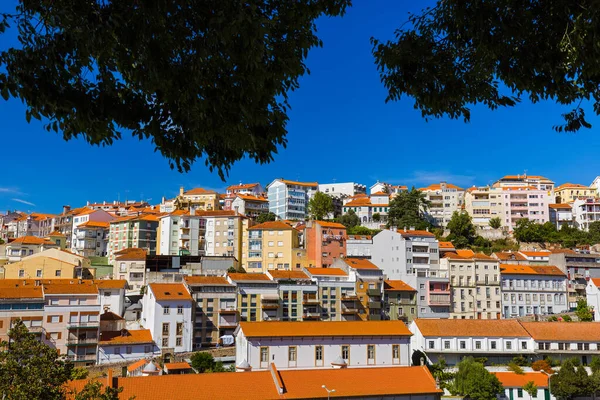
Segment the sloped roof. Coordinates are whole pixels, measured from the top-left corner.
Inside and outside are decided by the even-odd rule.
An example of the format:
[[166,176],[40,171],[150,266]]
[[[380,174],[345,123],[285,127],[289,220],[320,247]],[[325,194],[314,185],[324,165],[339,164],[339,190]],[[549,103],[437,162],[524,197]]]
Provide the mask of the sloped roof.
[[122,261],[133,260],[145,260],[147,255],[146,251],[144,249],[136,248],[128,248],[120,250],[114,253],[116,260]]
[[526,275],[546,275],[559,276],[566,277],[566,274],[557,267],[555,266],[534,266],[526,265],[504,264],[500,264],[500,270],[501,274]]
[[269,221],[254,226],[248,229],[251,230],[293,230],[294,228],[290,225],[284,222],[280,221]]
[[428,337],[525,337],[529,337],[528,333],[515,319],[505,320],[452,319],[417,319],[413,321],[416,324],[423,336]]
[[379,270],[379,267],[378,267],[369,260],[368,259],[358,258],[348,257],[344,259],[344,262],[351,267],[357,269],[364,269]]
[[211,276],[184,276],[185,282],[189,285],[195,285],[218,286],[229,286],[230,284],[225,277]]
[[346,226],[340,223],[332,222],[328,221],[324,221],[316,220],[318,221],[314,221],[314,222],[319,224],[321,227],[328,228],[333,228],[346,230]]
[[504,388],[521,388],[531,381],[539,388],[544,388],[548,387],[548,376],[541,372],[526,372],[522,374],[518,374],[514,372],[510,371],[511,372],[492,372],[498,379]]
[[574,341],[587,342],[600,342],[600,322],[521,322],[521,324],[531,336],[534,340],[549,341],[555,342],[560,341],[565,341],[570,342]]
[[384,283],[384,291],[397,291],[416,292],[417,290],[412,287],[401,280],[386,280]]
[[268,270],[268,272],[274,279],[293,280],[308,280],[311,278],[302,271],[294,270]]
[[44,238],[37,237],[33,236],[24,236],[15,239],[8,243],[8,245],[18,245],[16,244],[25,245],[52,245],[57,246],[56,243]]
[[156,299],[160,301],[167,300],[192,300],[192,297],[183,283],[153,283],[149,285]]
[[240,322],[240,328],[246,337],[342,337],[365,336],[411,336],[412,334],[402,321],[308,321],[296,322],[266,321],[264,322]]
[[306,268],[306,270],[310,275],[329,276],[345,276],[348,274],[339,268],[321,268],[313,267],[311,268]]
[[123,344],[146,343],[154,343],[149,329],[141,329],[139,330],[134,330],[114,331],[107,331],[101,332],[100,336],[99,345],[116,345]]

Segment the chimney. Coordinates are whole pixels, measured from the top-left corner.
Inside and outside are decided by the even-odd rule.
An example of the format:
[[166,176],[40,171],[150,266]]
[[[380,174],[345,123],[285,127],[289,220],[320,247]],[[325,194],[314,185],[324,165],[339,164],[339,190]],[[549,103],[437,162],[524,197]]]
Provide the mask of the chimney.
[[86,206],[89,206],[90,202],[88,200],[86,203]]
[[426,227],[426,231],[429,232],[429,227]]
[[235,215],[238,216],[239,214],[239,206],[235,206],[234,209],[235,207]]
[[182,196],[183,196],[184,192],[184,188],[185,187],[181,186],[179,191],[179,195]]
[[405,225],[404,228],[404,232],[407,232],[407,229]]
[[408,228],[412,231],[416,229],[415,228],[414,226],[410,226],[410,228]]
[[63,214],[65,214],[70,211],[71,208],[70,205],[63,205]]

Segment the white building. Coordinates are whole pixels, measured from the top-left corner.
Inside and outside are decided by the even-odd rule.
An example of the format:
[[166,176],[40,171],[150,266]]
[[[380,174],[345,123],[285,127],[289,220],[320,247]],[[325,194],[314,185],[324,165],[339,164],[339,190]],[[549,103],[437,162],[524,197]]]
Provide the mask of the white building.
[[[265,193],[263,186],[259,183],[244,184],[240,182],[240,184],[236,185],[232,185],[226,188],[226,192],[223,207],[224,210],[235,210],[232,204],[238,195],[246,195],[252,197],[256,197],[263,198]],[[239,211],[245,215],[241,210]]]
[[276,215],[278,219],[285,220],[304,220],[307,215],[308,202],[318,190],[318,182],[299,182],[281,179],[276,179],[267,186],[269,205],[269,211]]
[[98,364],[108,364],[122,362],[128,362],[145,358],[150,359],[160,355],[160,350],[153,340],[149,329],[133,330],[128,330],[124,329],[121,331],[102,332],[98,344]]
[[410,366],[410,338],[411,334],[402,321],[366,321],[336,322],[304,321],[300,322],[241,322],[235,333],[236,339],[236,366],[240,369],[259,371],[268,369],[273,362],[280,369],[320,369],[364,367]]
[[201,217],[194,215],[190,215],[190,212],[178,210],[161,217],[159,224],[157,240],[158,244],[157,254],[162,255],[194,255],[192,256],[202,255],[200,251],[201,248],[200,243]]
[[262,214],[269,212],[269,202],[267,198],[253,195],[245,194],[237,194],[231,202],[230,209],[238,211],[239,213],[248,217],[254,218]]
[[427,198],[431,203],[427,214],[436,226],[445,227],[452,217],[453,213],[461,210],[464,203],[464,198],[465,190],[455,185],[444,182],[440,182],[439,184],[433,184],[426,187],[418,189],[425,194]]
[[550,221],[555,225],[558,231],[563,226],[574,227],[572,204],[549,204]]
[[572,210],[575,227],[581,230],[588,231],[590,224],[596,221],[600,221],[600,198],[588,198],[586,199],[576,199],[572,204]]
[[449,365],[455,365],[466,355],[477,357],[486,357],[490,363],[506,363],[517,355],[526,355],[534,353],[534,344],[530,335],[517,320],[435,319],[417,319],[410,323],[409,328],[413,334],[411,341],[411,351],[422,351],[431,362],[436,362],[443,357]]
[[94,281],[98,289],[100,304],[100,309],[104,312],[109,311],[117,315],[122,316],[124,315],[125,307],[124,303],[125,301],[125,293],[127,286],[127,281],[115,279],[110,280],[104,279],[106,280],[98,280]]
[[184,284],[150,283],[142,300],[142,325],[150,330],[152,337],[163,352],[179,353],[192,351],[193,330],[192,321],[192,309],[193,299]]
[[390,195],[384,192],[375,192],[369,196],[360,194],[344,200],[342,212],[345,216],[351,210],[359,217],[361,225],[373,229],[378,229],[387,222],[387,217],[389,209]]
[[346,242],[346,257],[361,257],[365,258],[370,259],[371,255],[371,250],[373,246],[373,240],[372,236],[368,235],[348,235]]
[[527,315],[546,314],[557,314],[569,311],[567,299],[567,276],[557,267],[551,266],[518,265],[512,264],[501,264],[502,295],[503,317],[508,318],[522,317]]
[[549,388],[549,377],[543,372],[527,372],[520,374],[510,371],[504,371],[500,372],[491,372],[497,377],[504,389],[503,393],[497,396],[498,400],[518,400],[530,398],[530,395],[522,388],[529,382],[533,382],[537,387],[537,394],[532,397],[535,399],[556,400],[555,396],[550,393]]
[[93,256],[106,256],[107,252],[109,223],[116,218],[106,211],[102,210],[85,209],[85,210],[75,215],[73,218],[71,237],[71,251],[77,254],[88,257]]
[[590,278],[586,287],[586,298],[588,306],[593,307],[594,317],[594,321],[600,321],[600,278]]
[[318,184],[318,191],[322,192],[334,197],[351,197],[358,194],[366,194],[366,187],[365,185],[353,182],[348,182],[344,183],[336,183]]

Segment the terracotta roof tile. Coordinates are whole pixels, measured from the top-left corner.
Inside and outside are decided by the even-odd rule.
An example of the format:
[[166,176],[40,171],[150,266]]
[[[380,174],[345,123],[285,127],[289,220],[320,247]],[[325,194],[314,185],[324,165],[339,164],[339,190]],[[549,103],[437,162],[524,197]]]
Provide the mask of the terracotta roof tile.
[[441,241],[438,243],[439,249],[454,249],[454,245],[451,242],[447,241]]
[[254,226],[248,229],[251,230],[293,230],[294,228],[290,225],[284,222],[280,221],[269,221]]
[[253,183],[249,184],[246,184],[232,185],[226,188],[226,190],[230,190],[232,191],[237,190],[250,189],[258,186],[260,184],[258,183]]
[[20,237],[13,240],[8,243],[10,245],[18,245],[16,244],[25,245],[52,245],[57,246],[56,243],[47,239],[33,236],[22,236],[24,237]]
[[322,227],[326,228],[330,228],[341,229],[346,230],[346,226],[340,223],[333,222],[327,221],[320,221],[316,220],[318,221],[313,221],[318,224]]
[[194,188],[184,192],[184,195],[201,195],[216,194],[216,192],[211,190],[207,190],[202,188]]
[[111,226],[109,222],[97,221],[88,221],[86,222],[81,224],[77,226],[77,229],[82,228],[102,228],[107,229]]
[[[418,189],[424,191],[437,191],[441,190],[441,184],[432,184],[426,187]],[[449,189],[454,189],[459,191],[463,191],[464,189],[452,184],[447,183],[445,186]]]
[[65,294],[87,294],[91,295],[93,294],[98,295],[98,290],[96,286],[85,282],[81,284],[77,283],[71,284],[44,284],[44,295]]
[[230,284],[225,277],[211,276],[185,276],[184,278],[185,282],[189,285],[203,285],[212,286],[216,285],[221,286],[230,286]]
[[253,196],[255,195],[241,194],[237,194],[236,197],[238,197],[242,199],[243,200],[247,201],[264,202],[262,203],[268,202],[268,199],[263,197]]
[[275,279],[280,280],[278,279],[285,280],[308,280],[311,278],[307,274],[302,271],[294,270],[268,270],[268,274],[271,275]]
[[43,299],[42,286],[31,286],[29,287],[4,287],[0,288],[0,299]]
[[424,237],[434,237],[436,236],[432,233],[428,231],[424,230],[409,230],[403,231],[405,230],[401,229],[397,231],[404,237],[411,237],[415,236]]
[[246,337],[319,337],[323,336],[334,337],[377,336],[411,336],[412,334],[402,321],[315,321],[289,322],[267,321],[265,322],[240,322],[239,326]]
[[508,251],[509,252],[503,251],[501,252],[496,252],[492,254],[499,260],[502,261],[516,260],[514,261],[527,261],[527,260],[523,255],[518,252]]
[[313,267],[311,268],[305,268],[305,269],[309,275],[328,276],[347,276],[346,271],[345,273],[342,269],[336,268],[319,268]]
[[384,283],[384,291],[401,291],[416,292],[417,290],[413,288],[412,287],[401,280],[386,280]]
[[592,283],[597,287],[600,287],[600,278],[591,278]]
[[116,279],[100,279],[98,280],[94,280],[93,282],[98,288],[103,289],[125,289],[127,286],[127,281],[123,279],[122,280]]
[[417,319],[413,321],[419,329],[423,336],[428,337],[525,337],[529,337],[528,332],[521,326],[517,320],[498,320],[442,319]]
[[149,285],[156,299],[160,301],[167,300],[192,300],[192,297],[183,283],[153,283]]
[[572,209],[572,205],[570,204],[566,204],[563,203],[559,204],[549,204],[549,208],[556,209],[566,209],[570,210]]
[[114,258],[119,261],[138,260],[145,260],[147,255],[146,250],[138,248],[126,248],[114,253],[116,257]]
[[380,270],[377,266],[367,259],[348,257],[344,259],[344,262],[351,267],[357,269],[363,269]]
[[555,188],[555,191],[559,191],[570,188],[583,189],[588,189],[592,190],[594,189],[593,187],[589,187],[585,185],[570,183],[564,183]]
[[229,273],[228,275],[231,280],[234,281],[271,281],[271,280],[266,274],[262,273]]
[[141,359],[132,364],[127,367],[128,372],[132,372],[146,365],[148,361],[145,359]]
[[141,329],[139,330],[134,330],[114,331],[107,331],[101,332],[100,337],[99,344],[100,346],[113,345],[125,344],[144,343],[152,343],[153,341],[151,334],[149,329]]
[[167,370],[186,370],[190,369],[191,371],[192,367],[186,362],[176,362],[174,363],[166,363],[162,366]]
[[600,342],[600,322],[521,322],[521,324],[529,333],[534,340],[549,341],[567,341],[596,342]]
[[288,185],[302,186],[307,187],[316,187],[318,186],[318,182],[301,182],[288,180],[280,179],[278,179],[282,182]]
[[49,237],[66,237],[65,235],[60,232],[55,230],[56,231],[51,232],[48,236]]
[[527,257],[550,257],[548,256],[552,253],[549,251],[520,251],[521,254]]
[[554,266],[536,266],[524,265],[504,264],[500,264],[500,270],[501,274],[522,275],[544,275],[559,276],[566,277],[565,273],[561,271],[558,267]]
[[472,258],[475,254],[472,250],[464,249],[459,249],[455,251],[459,256],[467,258]]
[[541,372],[526,372],[523,374],[518,374],[514,372],[492,372],[499,380],[504,388],[521,388],[531,381],[539,388],[544,388],[548,387],[548,376]]

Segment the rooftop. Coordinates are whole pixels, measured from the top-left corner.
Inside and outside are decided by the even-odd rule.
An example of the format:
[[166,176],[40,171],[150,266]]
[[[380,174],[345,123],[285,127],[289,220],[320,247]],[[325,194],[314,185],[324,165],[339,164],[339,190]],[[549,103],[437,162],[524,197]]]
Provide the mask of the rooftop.
[[200,285],[213,286],[229,286],[230,284],[225,277],[209,276],[184,276],[185,282],[189,285],[195,285],[202,286]]
[[428,337],[525,337],[529,337],[528,332],[520,325],[518,321],[513,319],[509,320],[446,319],[417,319],[413,321],[419,329],[423,336]]
[[318,224],[322,227],[326,228],[330,228],[341,229],[346,230],[346,226],[340,223],[333,222],[327,221],[320,221],[316,220],[318,221],[313,221]]
[[539,388],[544,388],[548,387],[548,376],[541,372],[526,372],[522,374],[518,374],[514,372],[491,372],[497,377],[504,388],[521,388],[531,381]]
[[31,286],[29,287],[4,287],[0,288],[0,299],[43,299],[42,286]]
[[116,260],[123,261],[145,260],[147,255],[146,250],[138,248],[127,248],[114,253]]
[[160,301],[165,300],[193,300],[190,294],[183,283],[153,283],[149,285],[149,286],[156,299]]
[[563,341],[572,342],[577,341],[596,342],[600,342],[600,322],[521,322],[522,326],[530,335],[534,340],[549,341]]
[[411,336],[412,334],[402,321],[307,321],[297,322],[295,321],[289,322],[267,321],[265,322],[240,322],[239,326],[246,337],[319,337],[326,336],[333,337],[376,336]]
[[153,343],[152,336],[149,329],[142,329],[138,330],[109,331],[101,332],[100,336],[99,345],[103,346],[110,345],[130,344],[139,343]]
[[18,245],[16,244],[25,245],[52,245],[57,246],[56,243],[47,239],[33,236],[24,236],[15,239],[9,242],[8,245]]
[[387,291],[399,291],[416,292],[417,290],[412,287],[401,280],[386,280],[384,283],[384,290]]
[[175,362],[173,363],[164,363],[164,367],[167,371],[172,370],[170,371],[177,370],[188,370],[193,368],[186,362]]
[[293,230],[294,228],[290,225],[284,222],[280,221],[269,221],[254,226],[248,229],[251,230]]
[[362,269],[379,270],[379,267],[378,267],[369,260],[360,258],[359,258],[348,257],[344,259],[345,263],[349,266],[356,269]]
[[270,274],[274,279],[291,280],[308,280],[311,278],[307,274],[302,271],[294,270],[268,270],[268,274]]
[[309,268],[305,268],[306,272],[310,274],[310,275],[329,276],[347,276],[346,272],[339,268],[322,268],[313,267]]
[[565,273],[561,271],[558,267],[554,266],[536,266],[524,265],[504,264],[500,264],[500,270],[501,274],[531,275],[546,275],[566,277]]

